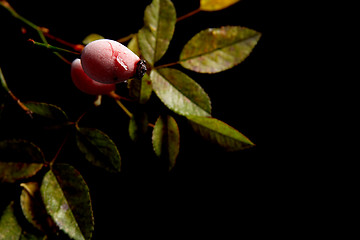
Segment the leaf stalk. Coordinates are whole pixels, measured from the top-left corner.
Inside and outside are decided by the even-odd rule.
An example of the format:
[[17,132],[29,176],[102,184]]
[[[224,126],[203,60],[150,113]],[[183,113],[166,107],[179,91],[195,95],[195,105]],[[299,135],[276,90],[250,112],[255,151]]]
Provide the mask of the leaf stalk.
[[18,102],[17,103],[20,107],[22,109],[32,118],[32,111],[21,102],[20,99],[15,96],[9,88],[6,81],[1,69],[0,67],[0,81],[3,88],[4,88],[14,101]]

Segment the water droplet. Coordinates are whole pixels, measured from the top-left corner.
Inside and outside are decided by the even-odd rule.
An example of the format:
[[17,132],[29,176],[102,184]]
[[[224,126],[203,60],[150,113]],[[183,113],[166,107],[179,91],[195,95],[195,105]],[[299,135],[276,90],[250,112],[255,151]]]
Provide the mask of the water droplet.
[[119,55],[116,59],[120,66],[126,70],[128,70],[128,67],[124,62],[120,56]]

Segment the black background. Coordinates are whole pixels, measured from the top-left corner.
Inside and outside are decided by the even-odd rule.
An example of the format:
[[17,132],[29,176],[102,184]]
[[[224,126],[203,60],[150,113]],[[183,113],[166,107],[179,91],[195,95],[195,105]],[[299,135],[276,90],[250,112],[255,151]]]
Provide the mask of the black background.
[[[102,106],[96,109],[90,108],[94,98],[83,94],[73,86],[70,76],[70,66],[63,62],[48,50],[28,44],[26,40],[32,38],[39,41],[38,36],[31,28],[23,35],[20,30],[23,24],[14,18],[4,9],[0,9],[0,65],[10,88],[22,101],[35,101],[52,103],[62,108],[72,120],[76,120],[84,111],[89,110],[81,122],[81,126],[101,129],[115,141],[122,157],[122,174],[111,174],[89,166],[75,147],[74,139],[70,136],[57,161],[70,162],[81,172],[89,186],[95,215],[95,226],[94,239],[120,238],[128,234],[138,235],[199,236],[218,234],[223,237],[227,234],[239,236],[247,232],[262,233],[269,230],[266,226],[274,209],[272,201],[276,192],[277,158],[268,154],[270,142],[269,134],[276,137],[277,129],[272,124],[276,118],[275,94],[271,93],[277,80],[267,56],[271,46],[274,13],[261,1],[244,0],[230,8],[216,12],[201,12],[178,23],[169,50],[159,64],[176,61],[182,48],[191,37],[203,29],[228,25],[244,26],[262,32],[262,37],[250,56],[241,64],[227,71],[212,75],[195,73],[177,66],[200,84],[210,96],[212,103],[212,115],[237,129],[253,141],[257,147],[244,151],[229,153],[204,140],[193,132],[182,117],[176,116],[180,128],[181,140],[180,152],[176,167],[168,174],[166,166],[153,155],[150,139],[151,131],[145,140],[139,143],[130,142],[127,130],[129,119],[111,99],[104,97]],[[119,39],[142,28],[144,8],[152,1],[66,1],[10,1],[14,8],[22,15],[38,25],[49,28],[52,34],[73,43],[80,43],[89,33],[97,33],[109,39]],[[11,113],[11,117],[5,117],[0,127],[0,139],[13,138],[24,138],[35,142],[45,153],[46,159],[52,159],[65,136],[63,132],[42,130],[8,99],[3,99],[9,107],[3,111],[3,115]],[[198,8],[198,1],[173,0],[179,17]],[[151,122],[155,122],[159,112],[168,113],[153,93],[152,99],[147,105]],[[11,198],[7,191],[12,188],[5,185],[0,198]],[[117,92],[126,94],[126,86],[120,84]],[[137,110],[131,105],[125,102],[131,111]],[[64,54],[71,62],[75,57]]]

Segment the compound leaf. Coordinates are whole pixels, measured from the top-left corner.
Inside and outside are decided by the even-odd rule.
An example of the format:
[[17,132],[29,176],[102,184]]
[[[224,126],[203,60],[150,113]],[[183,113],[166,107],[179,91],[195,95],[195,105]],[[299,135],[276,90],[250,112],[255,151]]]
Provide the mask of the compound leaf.
[[92,233],[94,229],[94,221],[89,190],[87,185],[78,171],[70,165],[64,164],[60,164],[58,165],[54,165],[52,169],[46,173],[41,184],[40,190],[42,198],[48,213],[60,229],[73,239],[78,240],[84,240],[91,239]]
[[181,115],[211,116],[211,103],[209,98],[205,91],[192,79],[184,73],[178,70],[169,68],[162,68],[157,70],[153,70],[150,75],[154,91],[160,99],[168,108],[177,113]]
[[248,138],[238,131],[232,127],[225,123],[219,120],[214,118],[204,117],[191,116],[187,116],[187,120],[188,119],[195,132],[201,135],[203,138],[208,140],[219,145],[223,148],[228,151],[233,151],[242,150],[250,147],[254,145]]
[[154,151],[156,155],[160,158],[164,158],[169,160],[169,171],[175,166],[176,160],[179,153],[180,143],[180,135],[178,126],[174,118],[170,116],[165,116],[167,117],[160,116],[157,120],[154,127],[152,137],[152,142]]
[[146,7],[144,15],[144,27],[139,31],[138,36],[138,40],[140,49],[145,59],[150,65],[154,65],[165,53],[168,48],[174,32],[176,20],[176,13],[175,8],[173,4],[170,0],[154,0],[150,5]]
[[240,1],[241,0],[200,0],[200,10],[205,11],[216,11],[221,10],[230,6]]
[[5,140],[0,142],[0,182],[7,182],[12,183],[18,180],[28,178],[34,176],[37,172],[41,170],[44,165],[45,161],[44,156],[41,150],[34,144],[30,142],[23,140]]
[[184,47],[180,55],[180,64],[184,67],[195,72],[206,73],[217,73],[231,68],[245,60],[257,43],[260,38],[261,34],[253,30],[244,27],[234,26],[225,26],[220,28],[210,28],[202,31],[195,35]]
[[97,167],[101,167],[111,172],[120,172],[121,166],[121,159],[120,154],[114,142],[110,138],[110,137],[103,132],[97,129],[89,128],[77,128],[77,133],[76,137],[78,146],[81,152],[85,154],[85,158],[92,164]]

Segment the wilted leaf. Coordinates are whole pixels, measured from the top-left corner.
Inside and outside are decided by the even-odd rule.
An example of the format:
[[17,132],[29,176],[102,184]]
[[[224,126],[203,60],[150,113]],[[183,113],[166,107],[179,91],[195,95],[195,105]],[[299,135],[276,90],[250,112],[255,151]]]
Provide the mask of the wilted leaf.
[[94,229],[94,221],[89,190],[87,185],[78,171],[70,165],[62,164],[60,165],[54,165],[52,169],[45,174],[40,189],[41,195],[47,211],[59,228],[73,239],[78,240],[84,240],[91,239],[92,233]]
[[150,98],[152,91],[152,86],[150,78],[148,74],[145,74],[142,79],[135,78],[131,79],[131,80],[128,85],[129,89],[129,95],[133,98],[134,98],[141,104],[145,104]]
[[174,69],[166,68],[151,71],[150,78],[155,92],[160,99],[168,108],[181,115],[211,116],[211,104],[210,100],[208,96],[199,84],[198,84],[192,79],[184,73],[178,70]]
[[131,140],[136,141],[147,132],[148,126],[148,117],[146,113],[144,112],[142,112],[138,111],[140,112],[135,112],[130,120],[129,125],[129,135],[131,139]]
[[215,73],[229,69],[245,60],[257,43],[260,38],[261,34],[253,30],[247,28],[236,26],[226,26],[219,28],[210,28],[202,31],[195,35],[184,47],[180,55],[180,64],[184,67],[191,70],[202,73]]
[[26,102],[25,105],[34,113],[48,120],[50,120],[58,123],[65,122],[69,119],[68,118],[66,114],[62,109],[57,106],[51,104],[39,102]]
[[101,39],[104,39],[104,37],[98,34],[94,33],[90,34],[81,42],[86,45],[93,41]]
[[189,121],[194,130],[204,138],[212,142],[216,143],[228,151],[235,151],[245,149],[250,147],[254,145],[250,140],[241,133],[232,127],[221,121],[217,119],[213,118],[204,117],[188,116]]
[[41,197],[40,191],[40,187],[38,182],[28,182],[26,183],[21,183],[20,185],[23,189],[20,196],[20,205],[24,216],[28,221],[32,225],[39,230],[43,232],[52,232],[56,231],[55,224],[47,213]]
[[180,143],[180,135],[178,126],[174,118],[170,116],[162,117],[161,115],[156,122],[153,130],[152,141],[153,146],[155,154],[159,157],[169,160],[169,171],[175,166],[176,160],[179,153]]
[[230,6],[240,1],[241,0],[200,0],[200,10],[205,11],[214,11],[221,10]]
[[38,213],[40,209],[39,205],[40,201],[39,202],[35,198],[35,194],[39,191],[39,184],[36,182],[30,182],[26,183],[22,183],[23,189],[20,196],[20,205],[23,213],[26,219],[36,228],[42,231],[43,231],[43,229],[42,224],[41,224],[37,214]]
[[44,165],[44,157],[42,151],[34,144],[30,142],[23,140],[5,140],[0,142],[0,182],[9,182],[11,183],[21,179],[28,178],[34,176]]
[[0,219],[0,239],[3,240],[16,240],[20,239],[22,231],[22,229],[18,222],[14,213],[14,202],[11,202],[4,211]]
[[97,129],[87,128],[77,128],[77,133],[76,137],[78,146],[81,152],[85,154],[85,158],[91,163],[96,166],[101,167],[109,171],[114,172],[120,172],[121,166],[121,158],[118,150],[115,144],[108,135]]
[[150,5],[146,7],[144,15],[144,27],[139,31],[138,36],[139,45],[141,52],[145,59],[150,65],[154,65],[165,53],[168,48],[169,44],[174,32],[176,20],[176,12],[174,6],[170,0],[154,0]]

